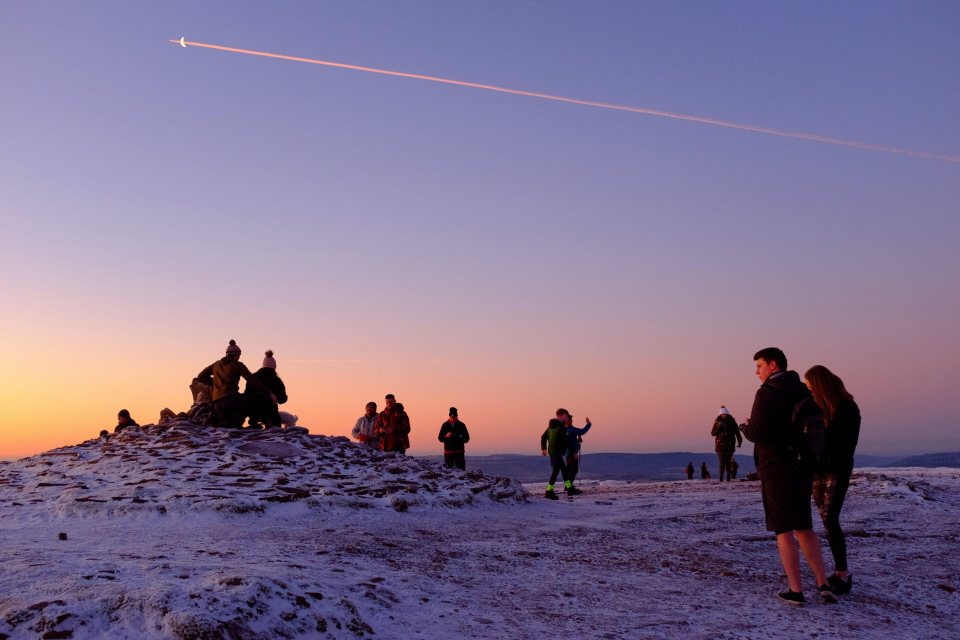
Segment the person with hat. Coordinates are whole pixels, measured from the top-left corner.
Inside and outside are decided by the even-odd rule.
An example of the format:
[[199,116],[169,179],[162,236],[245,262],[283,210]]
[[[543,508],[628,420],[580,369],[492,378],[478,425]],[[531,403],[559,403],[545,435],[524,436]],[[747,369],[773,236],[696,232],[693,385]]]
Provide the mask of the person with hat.
[[567,478],[572,484],[575,480],[580,469],[580,454],[582,438],[591,428],[592,424],[588,416],[586,419],[586,423],[584,427],[578,428],[573,425],[573,416],[565,409],[562,408],[557,410],[557,418],[564,422],[567,438],[567,450],[565,460],[567,471]]
[[247,403],[239,391],[239,380],[243,378],[268,396],[275,405],[277,400],[272,391],[256,378],[240,360],[241,349],[232,338],[229,343],[224,357],[205,368],[197,375],[197,379],[202,383],[212,386],[212,397],[214,408],[223,427],[237,429],[241,428],[248,412]]
[[742,445],[742,437],[737,422],[725,405],[721,405],[720,409],[711,429],[711,434],[715,439],[715,450],[717,454],[719,463],[719,481],[723,482],[725,471],[728,482],[733,479],[731,464],[735,450]]
[[[248,380],[244,394],[249,409],[249,428],[259,429],[262,422],[265,427],[281,427],[281,421],[277,405],[285,403],[288,399],[283,381],[276,372],[277,364],[272,350],[267,350],[260,370],[252,374],[252,378]],[[262,385],[255,384],[258,380]]]
[[126,409],[121,409],[118,413],[118,423],[114,430],[114,433],[119,433],[129,427],[139,427],[138,423],[132,418],[130,412]]
[[444,445],[444,465],[449,468],[455,467],[465,471],[465,445],[470,438],[466,425],[459,420],[457,407],[450,407],[448,419],[441,426],[438,438]]

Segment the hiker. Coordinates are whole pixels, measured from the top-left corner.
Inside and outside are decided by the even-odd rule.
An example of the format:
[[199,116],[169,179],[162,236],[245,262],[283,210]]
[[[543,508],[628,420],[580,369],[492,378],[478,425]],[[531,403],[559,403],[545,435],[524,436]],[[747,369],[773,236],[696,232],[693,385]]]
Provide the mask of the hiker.
[[373,430],[379,439],[379,448],[384,451],[404,454],[409,447],[410,422],[402,404],[397,403],[394,394],[386,394],[385,399],[385,408],[378,416]]
[[708,480],[706,479],[711,479],[711,476],[705,462],[702,462],[701,469],[701,479]]
[[379,448],[379,442],[374,430],[377,418],[377,404],[373,401],[366,403],[364,415],[359,417],[352,430],[352,437],[362,445],[373,448]]
[[828,577],[828,581],[838,594],[849,594],[853,584],[852,574],[848,572],[845,536],[840,526],[839,517],[849,485],[861,423],[861,414],[858,406],[840,378],[822,365],[817,365],[807,370],[804,381],[811,392],[814,400],[823,412],[825,421],[825,442],[823,454],[814,474],[812,494],[827,533],[828,542],[834,561],[834,574]]
[[711,434],[715,439],[715,450],[717,454],[719,463],[719,481],[723,483],[725,472],[728,481],[732,479],[730,473],[730,465],[735,449],[742,445],[742,438],[736,421],[725,406],[721,405],[720,409],[711,429]]
[[437,439],[444,444],[444,465],[448,468],[456,467],[461,470],[465,470],[465,450],[464,446],[470,439],[466,425],[459,420],[457,407],[450,407],[447,421],[442,424]]
[[114,433],[119,433],[129,427],[139,427],[138,423],[131,417],[130,412],[126,409],[121,409],[118,413],[117,420],[118,422],[114,430]]
[[566,493],[570,495],[579,495],[581,492],[573,486],[568,476],[565,461],[565,455],[567,448],[566,428],[562,420],[554,418],[549,421],[547,428],[542,435],[540,441],[542,456],[549,455],[552,469],[550,478],[546,488],[545,498],[553,500],[559,499],[555,492],[554,487],[558,473],[563,480]]
[[255,378],[246,366],[240,361],[241,349],[231,338],[224,357],[204,369],[195,377],[200,383],[212,386],[212,397],[214,408],[220,420],[221,427],[235,429],[240,429],[247,415],[247,403],[239,391],[239,381],[241,377],[258,389],[268,395],[272,403],[276,404],[277,400],[272,391]]
[[687,479],[692,480],[694,475],[695,469],[693,463],[691,462],[693,461],[689,462],[686,468]]
[[812,396],[795,371],[787,370],[787,358],[779,348],[769,347],[754,354],[757,375],[762,383],[755,396],[750,418],[744,429],[744,436],[755,444],[754,457],[761,484],[761,492],[767,530],[775,532],[780,560],[787,576],[788,588],[776,594],[781,600],[791,604],[802,604],[805,600],[802,590],[798,545],[814,574],[821,598],[825,603],[837,602],[834,590],[826,578],[819,539],[812,529],[811,506],[812,471],[799,461],[792,449],[794,408]]
[[276,372],[277,364],[272,350],[267,350],[261,368],[252,374],[252,378],[248,380],[244,393],[244,397],[249,414],[249,428],[259,430],[261,421],[265,427],[281,427],[281,419],[279,415],[278,405],[285,403],[288,399],[283,381]]
[[580,453],[582,438],[590,429],[593,426],[588,416],[586,419],[586,423],[584,427],[580,428],[573,426],[573,416],[566,410],[561,408],[556,411],[557,418],[563,421],[565,426],[567,438],[567,451],[565,461],[567,469],[567,476],[571,483],[574,482],[579,471]]
[[737,461],[734,456],[731,456],[729,465],[730,475],[730,479],[736,479],[739,467],[739,463]]

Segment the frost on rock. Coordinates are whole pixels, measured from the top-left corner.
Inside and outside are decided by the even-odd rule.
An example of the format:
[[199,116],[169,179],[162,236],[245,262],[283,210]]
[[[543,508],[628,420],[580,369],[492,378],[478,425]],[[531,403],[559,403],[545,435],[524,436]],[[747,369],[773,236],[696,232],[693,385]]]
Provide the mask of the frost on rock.
[[0,510],[31,505],[45,515],[123,514],[129,512],[160,512],[192,510],[212,510],[238,513],[261,512],[271,504],[301,501],[313,508],[336,507],[372,508],[379,507],[403,511],[420,507],[457,507],[485,501],[526,501],[527,494],[522,485],[510,479],[444,468],[437,462],[377,451],[351,443],[347,438],[312,435],[303,427],[257,431],[216,429],[182,421],[126,429],[118,434],[51,451],[0,466]]

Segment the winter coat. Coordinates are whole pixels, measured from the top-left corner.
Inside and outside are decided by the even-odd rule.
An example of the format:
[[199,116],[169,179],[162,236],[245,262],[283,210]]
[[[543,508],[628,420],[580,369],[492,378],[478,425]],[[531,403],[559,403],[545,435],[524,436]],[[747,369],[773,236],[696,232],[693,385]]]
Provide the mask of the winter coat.
[[788,451],[789,441],[789,434],[794,406],[803,399],[811,396],[809,389],[804,385],[796,371],[787,371],[773,374],[761,385],[756,394],[750,418],[743,431],[744,436],[755,444],[754,458],[758,474],[761,480],[784,480],[794,477],[799,473],[809,473],[798,469],[793,458]]
[[567,449],[567,443],[566,428],[562,426],[558,427],[548,427],[541,436],[541,449],[546,449],[549,456],[564,456]]
[[855,450],[858,442],[861,423],[861,415],[858,405],[851,399],[845,399],[837,409],[836,414],[826,426],[824,450],[818,472],[849,476],[853,468]]
[[717,416],[711,431],[711,435],[715,437],[715,452],[732,452],[734,449],[742,444],[742,437],[739,431],[738,426],[734,418],[728,414],[722,414]]
[[359,442],[368,446],[377,446],[378,442],[374,430],[377,418],[376,414],[369,418],[365,415],[361,416],[357,421],[352,431],[353,438],[358,440]]
[[[444,444],[444,454],[464,453],[464,446],[470,439],[466,425],[458,420],[454,424],[450,425],[449,421],[445,421],[441,426],[438,437],[439,441]],[[445,437],[448,433],[451,434],[449,438]]]
[[580,438],[588,432],[593,424],[588,422],[584,427],[578,428],[571,426],[566,427],[567,447],[567,455],[579,453],[581,446],[581,442]]
[[201,382],[212,386],[212,400],[216,401],[230,395],[239,394],[239,381],[241,377],[248,380],[252,375],[247,366],[235,358],[225,357],[203,369],[196,377]]
[[374,429],[375,433],[380,439],[381,449],[388,451],[399,449],[406,450],[410,447],[409,439],[410,425],[409,418],[399,402],[390,409],[385,409],[378,415]]
[[285,386],[282,380],[277,374],[275,369],[268,367],[263,367],[254,373],[248,380],[244,394],[250,397],[256,402],[261,403],[266,402],[270,402],[269,394],[271,393],[277,398],[277,404],[284,404],[288,399],[285,390]]

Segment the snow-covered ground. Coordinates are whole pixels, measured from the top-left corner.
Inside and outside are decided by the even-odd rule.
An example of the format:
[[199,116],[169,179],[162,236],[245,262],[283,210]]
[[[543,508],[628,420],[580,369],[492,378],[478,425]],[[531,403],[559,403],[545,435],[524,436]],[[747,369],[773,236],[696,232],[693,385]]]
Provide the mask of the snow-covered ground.
[[858,469],[843,514],[856,586],[837,606],[813,602],[812,579],[807,576],[808,605],[792,608],[773,597],[784,584],[772,536],[764,531],[757,482],[584,483],[585,495],[556,502],[541,499],[542,485],[523,488],[512,481],[440,468],[436,463],[370,451],[343,440],[292,430],[245,434],[211,431],[181,423],[170,428],[150,427],[0,465],[0,638],[280,638],[284,637],[475,638],[955,638],[960,637],[959,557],[960,469]]

